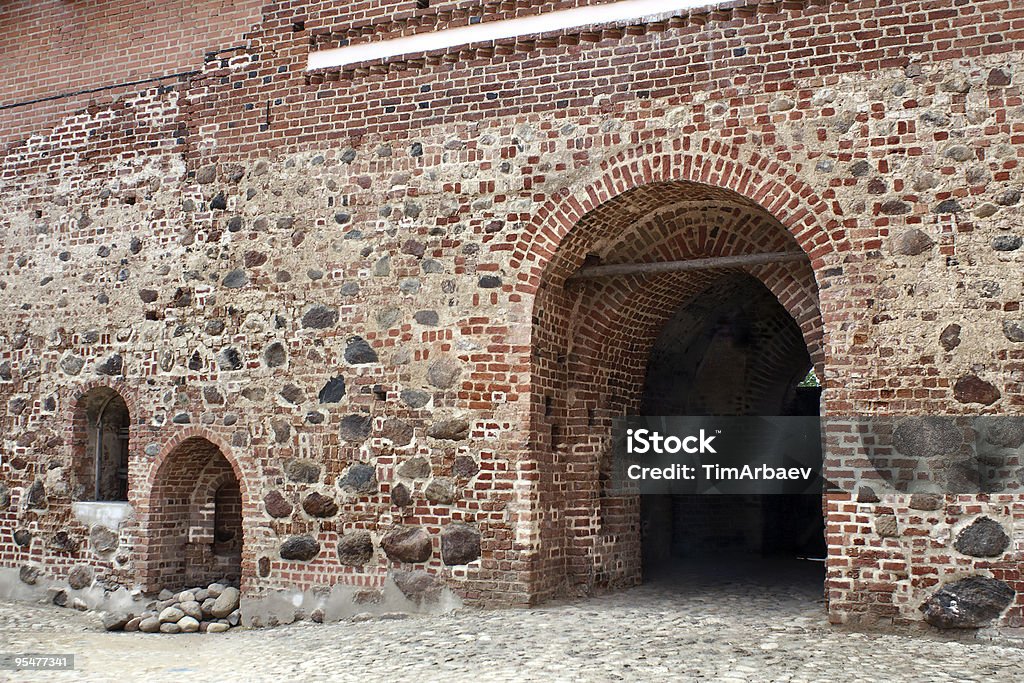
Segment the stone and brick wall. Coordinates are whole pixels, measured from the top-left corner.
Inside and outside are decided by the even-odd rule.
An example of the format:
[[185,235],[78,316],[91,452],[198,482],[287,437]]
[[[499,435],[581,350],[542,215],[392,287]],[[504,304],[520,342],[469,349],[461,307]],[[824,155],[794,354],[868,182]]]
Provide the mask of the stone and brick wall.
[[[307,55],[362,22],[386,35],[411,30],[395,3],[267,3],[260,25],[188,77],[126,91],[115,101],[74,112],[7,148],[0,164],[2,465],[6,492],[0,560],[9,567],[36,561],[58,575],[77,563],[94,563],[101,578],[153,583],[171,560],[144,532],[165,525],[161,496],[181,497],[170,477],[200,438],[229,464],[241,491],[244,534],[240,571],[246,594],[342,582],[378,590],[390,572],[421,588],[437,578],[473,603],[514,605],[636,581],[640,570],[638,501],[602,496],[599,476],[611,417],[638,405],[649,350],[662,326],[706,281],[674,275],[563,287],[566,277],[591,256],[605,260],[691,257],[800,247],[807,263],[750,269],[793,315],[824,385],[823,409],[827,414],[1019,413],[1024,402],[1020,246],[1024,8],[1013,2],[859,0],[855,2],[733,3],[655,23],[584,31],[313,75],[304,72]],[[980,496],[944,498],[926,515],[899,499],[868,503],[842,495],[827,499],[829,613],[836,622],[900,623],[920,621],[919,607],[939,586],[976,573],[1024,590],[1017,568],[1024,552],[1024,509],[1016,497]],[[135,511],[116,557],[100,561],[70,513],[71,491],[61,486],[75,466],[70,428],[77,398],[97,379],[117,388],[131,411],[129,499]],[[979,560],[955,550],[950,532],[984,514],[1001,521],[1012,541],[998,558]],[[437,22],[469,22],[457,3],[431,3]],[[879,535],[872,521],[894,515],[899,533]],[[999,623],[1022,624],[1020,595]],[[530,3],[498,3],[498,13],[537,11]]]

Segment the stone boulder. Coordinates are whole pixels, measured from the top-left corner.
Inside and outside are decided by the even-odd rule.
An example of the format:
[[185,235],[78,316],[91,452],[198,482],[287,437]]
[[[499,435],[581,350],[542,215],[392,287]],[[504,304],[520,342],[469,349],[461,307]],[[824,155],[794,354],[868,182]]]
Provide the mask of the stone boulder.
[[454,523],[446,526],[441,533],[441,552],[443,562],[447,565],[462,565],[467,564],[479,558],[481,553],[481,536],[479,531],[466,524]]
[[288,479],[294,482],[301,483],[315,483],[319,480],[321,469],[320,464],[308,459],[290,459],[284,465],[284,472]]
[[428,436],[436,439],[457,441],[466,439],[469,433],[470,425],[467,420],[460,418],[449,418],[440,420],[431,424],[427,431]]
[[404,462],[397,468],[396,473],[401,477],[412,479],[428,478],[431,474],[431,467],[429,462],[425,457],[416,456]]
[[421,570],[408,571],[402,570],[393,570],[390,577],[405,597],[418,605],[435,602],[439,599],[443,585],[436,577]]
[[357,463],[352,465],[338,481],[338,486],[344,490],[362,494],[368,494],[377,491],[377,482],[375,469],[372,465],[361,463]]
[[901,454],[915,458],[928,458],[959,454],[964,438],[962,431],[952,419],[944,417],[925,416],[908,418],[899,423],[893,433],[893,445]]
[[285,540],[280,547],[280,555],[282,559],[306,561],[311,560],[319,554],[321,546],[316,540],[309,536],[292,536]]
[[370,533],[365,531],[356,531],[342,536],[338,544],[337,550],[339,562],[344,565],[358,567],[363,566],[372,559],[374,550]]
[[68,572],[67,580],[70,587],[74,589],[84,589],[92,584],[94,577],[94,572],[91,566],[81,564],[77,564]]
[[331,517],[337,514],[339,509],[337,503],[331,498],[317,492],[313,492],[307,496],[302,502],[302,506],[304,511],[311,516],[319,518],[326,518]]
[[89,540],[90,547],[95,553],[102,554],[111,552],[117,549],[119,545],[119,538],[116,532],[102,525],[95,525],[90,529]]
[[293,506],[284,497],[279,491],[273,490],[264,497],[265,508],[270,516],[276,518],[284,518],[290,516],[293,510]]
[[1012,603],[1016,592],[1004,582],[988,577],[972,576],[944,586],[923,603],[920,609],[924,614],[925,621],[934,626],[945,629],[974,628],[982,627],[1000,615]]
[[159,613],[158,619],[161,624],[172,623],[176,623],[184,617],[186,616],[184,611],[176,606],[168,606]]
[[102,623],[105,630],[110,631],[119,631],[124,629],[131,619],[130,615],[123,613],[116,612],[114,613],[108,613],[103,616]]
[[456,498],[456,489],[454,480],[447,477],[437,477],[431,481],[429,485],[425,488],[424,494],[429,501],[436,504],[452,504]]
[[219,597],[217,597],[210,611],[211,615],[216,618],[225,618],[232,612],[239,607],[240,599],[240,593],[238,589],[233,587],[226,587]]
[[990,517],[981,517],[962,530],[957,536],[954,546],[958,552],[975,557],[997,557],[1003,554],[1010,544],[1010,539],[1001,525]]
[[417,527],[399,527],[388,532],[381,540],[381,547],[390,560],[406,563],[419,563],[428,561],[432,554],[432,543],[429,535],[424,529]]
[[975,403],[985,405],[991,405],[1001,398],[1001,394],[996,387],[974,375],[968,375],[958,379],[954,385],[954,398],[962,404]]

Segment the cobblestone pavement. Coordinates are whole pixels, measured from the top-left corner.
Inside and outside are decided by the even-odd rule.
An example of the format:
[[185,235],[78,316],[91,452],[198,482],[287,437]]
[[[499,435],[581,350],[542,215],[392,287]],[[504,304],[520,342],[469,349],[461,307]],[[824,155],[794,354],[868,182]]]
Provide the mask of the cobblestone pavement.
[[1015,682],[1024,680],[1024,650],[1010,644],[942,640],[937,637],[855,633],[827,626],[818,580],[762,572],[758,581],[717,569],[714,579],[689,571],[661,581],[591,599],[528,610],[485,611],[464,609],[451,614],[323,625],[303,623],[255,631],[238,629],[225,634],[168,635],[101,632],[95,618],[59,608],[0,604],[0,652],[75,653],[76,672],[0,672],[0,681],[376,681],[405,680],[427,683],[431,681],[829,681],[980,681]]

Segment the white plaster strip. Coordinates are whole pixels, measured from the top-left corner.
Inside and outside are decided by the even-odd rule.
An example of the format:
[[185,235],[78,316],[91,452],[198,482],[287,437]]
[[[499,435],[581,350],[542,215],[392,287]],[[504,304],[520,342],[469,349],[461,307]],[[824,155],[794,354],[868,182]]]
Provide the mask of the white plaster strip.
[[622,0],[612,3],[564,10],[505,20],[486,22],[444,30],[421,33],[404,37],[370,42],[312,52],[308,56],[307,70],[325,69],[419,53],[443,50],[466,45],[600,25],[627,22],[641,23],[655,21],[677,15],[681,10],[712,7],[718,4],[707,0]]

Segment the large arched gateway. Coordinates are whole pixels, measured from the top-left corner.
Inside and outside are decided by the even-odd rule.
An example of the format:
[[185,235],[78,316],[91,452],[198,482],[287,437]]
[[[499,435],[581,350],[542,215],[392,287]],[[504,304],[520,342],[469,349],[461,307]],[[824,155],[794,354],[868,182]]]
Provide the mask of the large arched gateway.
[[[817,285],[809,259],[788,229],[762,207],[737,193],[699,182],[653,182],[625,191],[584,214],[561,241],[544,274],[533,309],[534,433],[542,477],[541,508],[555,523],[548,530],[544,591],[589,591],[595,587],[633,584],[671,557],[734,552],[825,555],[820,500],[717,496],[694,500],[679,496],[621,496],[610,492],[612,421],[626,415],[761,415],[818,414],[817,391],[809,399],[797,387],[813,368],[822,377],[824,355]],[[778,538],[780,528],[795,527],[781,537],[804,539],[788,546]]]

